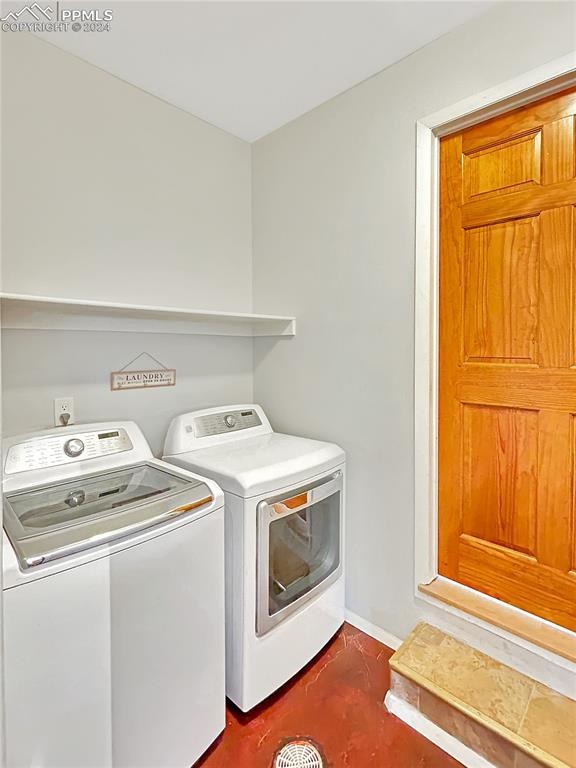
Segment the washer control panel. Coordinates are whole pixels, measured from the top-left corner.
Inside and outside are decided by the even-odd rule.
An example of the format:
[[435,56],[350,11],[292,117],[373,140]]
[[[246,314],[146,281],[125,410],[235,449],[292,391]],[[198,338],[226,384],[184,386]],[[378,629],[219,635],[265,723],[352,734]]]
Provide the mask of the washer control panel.
[[83,433],[63,434],[54,434],[44,437],[37,437],[11,446],[6,456],[4,470],[5,474],[12,474],[20,472],[41,469],[74,462],[97,458],[133,449],[133,445],[125,429],[119,428],[102,431],[95,431]]
[[191,432],[197,437],[204,437],[222,434],[260,426],[262,422],[256,411],[252,409],[246,409],[248,410],[226,411],[196,417],[191,424],[186,426],[186,431]]

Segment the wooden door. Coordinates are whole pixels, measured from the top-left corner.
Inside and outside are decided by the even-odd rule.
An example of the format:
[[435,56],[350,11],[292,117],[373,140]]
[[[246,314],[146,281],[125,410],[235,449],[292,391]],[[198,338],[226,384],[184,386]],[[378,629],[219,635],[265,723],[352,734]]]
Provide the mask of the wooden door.
[[439,428],[439,574],[576,631],[576,183],[576,91],[571,90],[493,119],[441,140]]

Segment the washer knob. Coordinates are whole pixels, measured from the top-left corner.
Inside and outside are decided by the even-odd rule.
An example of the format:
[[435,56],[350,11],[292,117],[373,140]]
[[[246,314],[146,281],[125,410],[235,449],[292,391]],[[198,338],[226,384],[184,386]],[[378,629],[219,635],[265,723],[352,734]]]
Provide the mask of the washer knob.
[[224,417],[224,421],[227,427],[231,428],[235,426],[237,422],[236,418],[233,415],[229,414]]
[[85,447],[83,441],[77,438],[74,438],[67,441],[64,445],[64,451],[66,455],[73,458],[79,456],[83,452]]

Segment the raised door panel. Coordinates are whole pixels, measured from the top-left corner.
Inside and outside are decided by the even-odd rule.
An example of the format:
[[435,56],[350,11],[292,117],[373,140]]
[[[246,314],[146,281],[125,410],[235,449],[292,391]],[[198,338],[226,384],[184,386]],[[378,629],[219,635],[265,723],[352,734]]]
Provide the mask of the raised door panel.
[[538,454],[538,411],[469,405],[463,404],[463,466],[462,533],[482,540],[525,553],[534,554],[536,543],[536,520],[538,493],[537,480]]
[[464,334],[464,360],[470,362],[511,363],[535,363],[538,313],[539,229],[538,217],[533,217],[467,230],[465,241]]
[[571,568],[572,552],[571,533],[573,469],[573,415],[561,410],[550,410],[542,409],[539,414],[538,437],[538,492],[536,557],[539,564],[555,569],[560,573],[567,574]]
[[540,183],[541,171],[540,149],[541,145],[541,131],[537,130],[526,135],[509,139],[493,146],[482,148],[464,156],[464,201],[488,194],[501,194],[511,192],[527,184]]
[[549,185],[569,181],[575,177],[576,171],[574,156],[575,120],[574,116],[568,116],[543,126],[543,163],[542,184]]
[[538,335],[538,363],[542,369],[570,368],[572,353],[574,290],[574,283],[571,277],[574,246],[573,229],[573,208],[567,206],[541,212],[540,218],[540,227],[541,243],[539,265],[539,312]]

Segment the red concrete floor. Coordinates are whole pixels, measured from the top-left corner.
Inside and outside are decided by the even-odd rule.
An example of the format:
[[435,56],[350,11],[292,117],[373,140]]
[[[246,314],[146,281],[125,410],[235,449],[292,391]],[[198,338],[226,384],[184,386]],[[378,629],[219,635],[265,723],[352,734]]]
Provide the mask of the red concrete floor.
[[221,737],[195,766],[205,768],[271,768],[276,750],[290,738],[309,737],[322,751],[328,768],[457,768],[461,765],[383,708],[383,698],[389,686],[388,660],[393,652],[387,647],[346,623],[338,634],[309,665],[278,692],[246,715],[229,703],[227,713],[227,726]]

